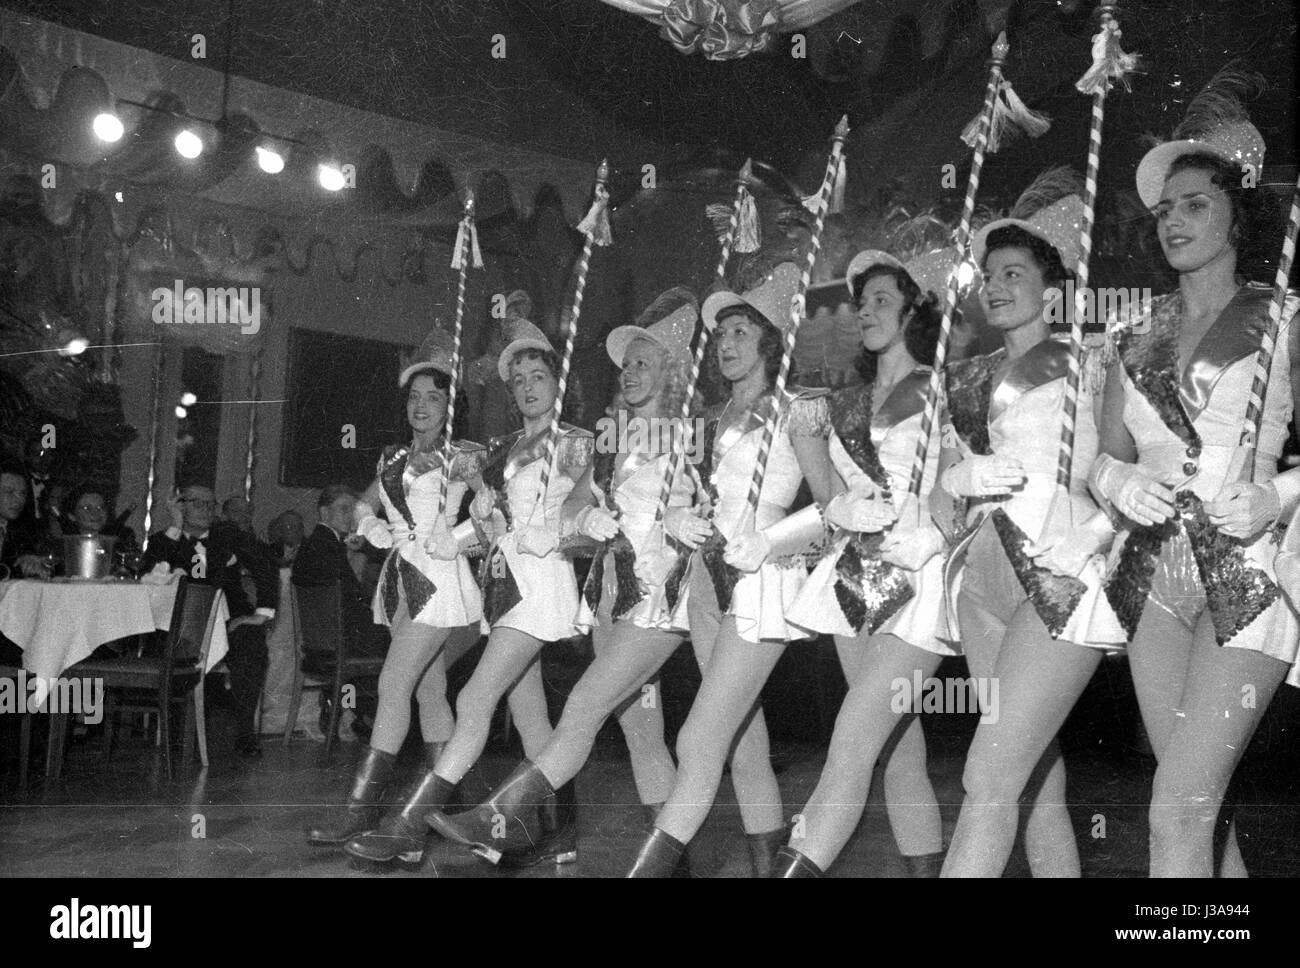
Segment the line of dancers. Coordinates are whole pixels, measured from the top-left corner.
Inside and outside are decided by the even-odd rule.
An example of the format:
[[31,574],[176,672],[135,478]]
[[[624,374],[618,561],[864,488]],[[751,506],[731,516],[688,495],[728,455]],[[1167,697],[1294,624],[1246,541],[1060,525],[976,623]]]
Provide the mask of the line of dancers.
[[[1300,502],[1300,469],[1277,472],[1293,404],[1297,297],[1286,299],[1267,387],[1252,389],[1256,355],[1269,324],[1270,287],[1245,282],[1257,252],[1275,243],[1265,194],[1243,184],[1243,164],[1262,169],[1264,143],[1239,103],[1221,93],[1195,101],[1177,138],[1148,152],[1135,175],[1178,289],[1111,322],[1108,339],[1083,361],[1068,489],[1058,486],[1058,451],[1071,354],[1048,324],[1079,256],[1079,180],[1057,168],[1033,183],[1009,217],[982,227],[972,243],[985,319],[1003,338],[998,350],[944,366],[938,419],[918,492],[910,484],[940,327],[939,296],[952,261],[860,252],[846,274],[862,337],[861,384],[839,391],[775,390],[800,271],[783,262],[746,293],[670,291],[606,340],[629,418],[677,416],[691,381],[691,337],[701,315],[725,402],[702,411],[703,460],[672,475],[665,512],[657,511],[670,455],[664,447],[605,453],[587,431],[562,425],[550,482],[541,487],[562,362],[545,336],[527,320],[514,319],[498,369],[524,419],[522,430],[481,446],[459,440],[443,451],[453,353],[436,332],[401,376],[412,441],[383,455],[357,531],[389,554],[375,599],[375,619],[393,627],[374,730],[346,803],[308,835],[366,861],[420,863],[432,830],[494,864],[574,861],[579,845],[573,785],[605,720],[618,716],[650,829],[628,876],[689,876],[689,844],[706,819],[728,764],[756,877],[821,877],[858,826],[879,759],[891,827],[913,876],[1000,876],[1008,862],[1025,802],[1025,848],[1034,876],[1080,876],[1057,732],[1107,651],[1127,650],[1146,730],[1158,761],[1150,810],[1151,876],[1213,876],[1213,835],[1229,779],[1300,644],[1300,526],[1282,534]],[[789,825],[773,770],[759,693],[786,647],[831,635],[849,685],[817,787]],[[964,654],[972,675],[998,682],[998,716],[982,718],[965,761],[960,817],[946,849],[917,709],[897,707],[895,681],[930,678],[944,657]],[[527,756],[484,803],[453,813],[453,791],[483,751],[493,710],[506,697]],[[543,643],[591,630],[596,655],[551,726],[537,662]],[[690,640],[703,678],[672,754],[665,744],[656,673],[684,640]],[[492,631],[453,714],[446,702],[442,647],[452,630],[480,620]],[[429,763],[396,812],[382,816],[415,695]],[[1263,406],[1252,476],[1239,465],[1239,433],[1253,391]],[[584,587],[578,588],[568,548],[584,541],[599,548]],[[463,551],[470,532],[489,546],[477,582]],[[756,503],[750,496],[768,418],[776,420]],[[1217,872],[1245,876],[1233,829]],[[474,491],[468,523],[454,520],[467,487]],[[790,513],[802,484],[815,503]]]

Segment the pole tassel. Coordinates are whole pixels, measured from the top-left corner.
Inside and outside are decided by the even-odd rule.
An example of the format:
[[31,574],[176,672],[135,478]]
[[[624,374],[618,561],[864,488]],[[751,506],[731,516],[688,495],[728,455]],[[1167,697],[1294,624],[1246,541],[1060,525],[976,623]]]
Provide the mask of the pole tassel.
[[741,202],[737,218],[737,222],[734,251],[743,254],[758,251],[761,245],[761,234],[756,203],[752,195],[746,192]]
[[1125,52],[1120,47],[1122,33],[1117,22],[1107,14],[1092,42],[1093,63],[1076,84],[1076,89],[1081,93],[1088,95],[1107,92],[1113,81],[1118,81],[1127,90],[1131,90],[1129,75],[1139,71],[1141,64],[1139,55]]

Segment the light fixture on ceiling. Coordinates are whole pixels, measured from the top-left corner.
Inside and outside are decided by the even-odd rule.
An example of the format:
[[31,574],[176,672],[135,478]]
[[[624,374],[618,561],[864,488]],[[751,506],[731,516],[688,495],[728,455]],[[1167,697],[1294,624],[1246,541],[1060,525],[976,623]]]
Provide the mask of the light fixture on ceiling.
[[283,155],[272,148],[262,145],[257,145],[255,151],[258,165],[261,170],[269,174],[279,174],[285,168],[285,160]]
[[322,162],[318,166],[318,180],[322,187],[329,191],[334,192],[342,190],[345,186],[346,182],[342,172],[337,165]]
[[203,140],[190,128],[183,128],[175,137],[174,144],[177,151],[182,157],[192,160],[198,158],[204,148]]
[[107,143],[115,143],[123,137],[124,131],[123,123],[115,113],[109,111],[105,111],[96,115],[92,122],[92,130],[99,139]]

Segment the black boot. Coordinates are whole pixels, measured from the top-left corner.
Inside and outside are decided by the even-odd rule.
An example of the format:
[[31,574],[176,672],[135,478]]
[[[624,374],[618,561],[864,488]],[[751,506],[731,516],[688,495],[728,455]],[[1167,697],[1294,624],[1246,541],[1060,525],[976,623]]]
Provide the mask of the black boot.
[[824,871],[799,851],[789,846],[782,846],[777,853],[775,865],[768,877],[783,879],[806,878],[819,878],[824,877]]
[[307,841],[314,845],[336,845],[344,843],[354,836],[371,829],[378,823],[382,814],[381,804],[386,790],[392,779],[396,756],[369,747],[357,767],[353,786],[346,804],[324,822],[308,829]]
[[571,781],[556,791],[541,771],[525,759],[492,794],[486,802],[459,814],[449,815],[440,810],[432,811],[426,818],[430,826],[443,837],[471,848],[475,854],[492,863],[505,862],[510,866],[523,866],[549,859],[562,863],[576,859],[576,809]]
[[657,827],[655,827],[643,845],[631,870],[628,874],[627,878],[670,878],[685,850],[685,844]]
[[[676,866],[671,876],[675,878],[689,878],[693,877],[690,861],[690,852],[689,845],[686,845]],[[648,828],[653,828],[657,818],[664,805],[662,802],[655,804],[643,804],[643,810]]]
[[353,838],[346,843],[345,850],[349,855],[363,860],[381,863],[397,860],[404,864],[418,865],[423,858],[427,829],[423,817],[432,809],[444,809],[455,786],[429,769],[398,815],[385,819],[377,829]]
[[763,833],[745,835],[749,851],[754,878],[770,878],[775,867],[777,853],[789,835],[789,830],[785,825],[775,830]]
[[946,850],[933,853],[920,855],[904,855],[903,858],[908,871],[908,876],[912,878],[939,878],[946,854]]

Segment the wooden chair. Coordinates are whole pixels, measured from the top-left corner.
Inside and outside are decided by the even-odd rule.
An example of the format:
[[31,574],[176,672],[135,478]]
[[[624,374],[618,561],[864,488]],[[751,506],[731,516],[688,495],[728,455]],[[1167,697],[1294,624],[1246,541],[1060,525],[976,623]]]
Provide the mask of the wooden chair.
[[[325,742],[325,756],[330,754],[337,739],[342,691],[346,684],[360,678],[378,678],[384,663],[383,657],[348,655],[340,584],[336,581],[325,585],[312,587],[291,585],[294,621],[300,648],[300,659],[295,675],[283,742],[286,747],[296,726],[303,691],[307,688],[329,689],[332,700]],[[307,677],[315,677],[316,682],[309,682]]]
[[[158,739],[167,779],[172,779],[171,745],[173,704],[187,700],[183,732],[182,766],[187,770],[192,762],[191,738],[195,739],[203,767],[207,767],[206,718],[203,692],[208,654],[217,613],[216,604],[218,587],[180,578],[170,625],[161,655],[124,657],[104,660],[88,659],[72,667],[64,675],[103,679],[106,697],[104,743],[106,764],[111,755],[115,713],[122,711],[143,711],[159,715]],[[56,765],[62,759],[62,735],[66,730],[60,730]]]

